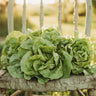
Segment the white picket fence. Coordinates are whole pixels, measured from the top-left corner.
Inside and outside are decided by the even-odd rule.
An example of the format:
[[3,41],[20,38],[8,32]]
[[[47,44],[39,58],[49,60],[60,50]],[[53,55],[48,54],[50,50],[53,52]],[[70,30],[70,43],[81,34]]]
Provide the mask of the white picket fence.
[[[91,23],[92,19],[91,21],[92,17],[92,0],[86,0],[86,18],[85,31],[85,35],[88,37],[90,37],[91,29]],[[15,21],[14,23],[13,8],[15,0],[9,0],[8,7],[8,33],[12,32],[14,29],[14,25]],[[78,1],[79,0],[74,0],[74,21],[75,25],[74,32],[78,32],[78,3],[77,5]],[[23,10],[22,19],[22,32],[25,33],[26,33],[26,0],[24,0]],[[58,18],[58,26],[61,33],[62,31],[62,0],[59,0],[59,6],[58,11],[59,9]],[[42,28],[44,20],[43,5],[43,0],[41,0],[40,7],[40,28]]]

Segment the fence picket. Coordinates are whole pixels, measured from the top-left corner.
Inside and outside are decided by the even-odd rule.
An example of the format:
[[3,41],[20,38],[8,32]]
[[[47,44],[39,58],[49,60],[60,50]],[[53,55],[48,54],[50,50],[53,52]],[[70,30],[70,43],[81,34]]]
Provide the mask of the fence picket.
[[25,35],[26,31],[26,0],[24,0],[23,10],[22,21],[22,33],[24,33]]
[[88,37],[90,37],[91,31],[91,27],[92,15],[92,0],[86,0],[86,22],[85,31],[85,35]]
[[59,30],[61,33],[62,35],[62,24],[61,26],[62,20],[62,0],[59,0],[59,11],[58,18],[58,22]]
[[13,17],[14,19],[13,15],[13,11],[14,1],[16,0],[9,0],[8,7],[8,34],[14,30],[14,22]]
[[76,0],[74,0],[74,26],[75,24],[74,31],[74,36],[78,38],[79,33],[78,28],[78,1]]
[[40,28],[42,28],[43,24],[44,15],[43,12],[43,0],[41,0],[40,7]]

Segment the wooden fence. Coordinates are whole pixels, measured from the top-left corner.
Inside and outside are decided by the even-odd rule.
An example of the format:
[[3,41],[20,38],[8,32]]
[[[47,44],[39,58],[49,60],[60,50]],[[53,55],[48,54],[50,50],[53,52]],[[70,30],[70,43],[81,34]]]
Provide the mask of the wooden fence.
[[[88,76],[73,76],[69,78],[57,80],[51,81],[43,85],[38,83],[36,82],[38,81],[27,81],[23,79],[16,79],[11,77],[8,73],[3,70],[1,70],[0,73],[0,88],[16,89],[17,90],[32,91],[42,92],[51,91],[70,91],[68,90],[72,91],[71,94],[73,96],[77,96],[77,91],[82,95],[80,96],[85,96],[81,90],[82,89],[88,89],[89,96],[96,96],[96,90],[95,92],[96,86],[96,75]],[[92,0],[86,0],[86,16],[85,33],[86,37],[90,38],[91,28],[92,9]],[[12,32],[14,29],[14,23],[13,8],[15,0],[9,0],[8,7],[8,33]],[[74,35],[77,34],[79,34],[78,25],[78,0],[74,0],[74,26],[75,24],[74,31]],[[59,4],[58,11],[59,9],[58,18],[58,27],[62,35],[62,0],[59,0]],[[26,33],[26,0],[24,0],[23,10],[22,21],[22,31],[25,35]],[[40,7],[40,28],[42,28],[44,19],[43,8],[43,0],[41,0]],[[27,96],[29,96],[28,94]]]

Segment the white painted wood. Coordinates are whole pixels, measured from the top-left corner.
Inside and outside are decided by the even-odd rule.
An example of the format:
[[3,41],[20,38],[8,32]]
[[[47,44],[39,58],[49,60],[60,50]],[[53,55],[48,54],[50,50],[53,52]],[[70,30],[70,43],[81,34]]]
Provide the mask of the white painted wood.
[[75,1],[74,4],[74,22],[75,26],[74,30],[77,31],[78,31],[78,5],[77,0],[73,0]]
[[24,0],[23,10],[22,21],[22,33],[26,34],[26,0]]
[[78,1],[76,0],[74,0],[74,26],[75,24],[74,31],[74,37],[77,38],[78,38],[79,33],[78,28]]
[[14,20],[13,15],[13,11],[14,1],[16,0],[9,0],[8,7],[8,34],[12,32],[14,29],[14,21],[13,18]]
[[43,0],[41,0],[40,7],[40,28],[44,27],[43,26],[44,15],[43,10]]
[[59,0],[59,11],[58,18],[58,22],[59,30],[61,33],[62,35],[62,0]]
[[91,28],[92,16],[92,0],[86,0],[86,21],[85,34],[87,37],[90,37],[91,32]]

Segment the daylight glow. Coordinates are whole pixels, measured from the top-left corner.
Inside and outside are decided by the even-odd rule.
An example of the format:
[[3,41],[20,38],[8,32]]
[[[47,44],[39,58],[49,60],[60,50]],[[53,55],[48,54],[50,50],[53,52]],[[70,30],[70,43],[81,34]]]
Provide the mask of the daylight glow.
[[[84,0],[79,0],[80,3],[84,3],[86,1]],[[69,0],[73,2],[75,1],[73,0]]]
[[[26,3],[28,4],[32,3],[30,4],[40,4],[40,1],[42,0],[26,0]],[[43,3],[46,4],[52,4],[56,2],[58,0],[43,0]],[[23,4],[24,0],[16,0],[16,3],[19,4]],[[84,0],[79,0],[80,3],[84,3],[86,1]],[[71,0],[69,1],[73,1],[75,0]],[[61,0],[63,1],[65,0]]]
[[[26,0],[27,5],[28,3],[35,4],[40,4],[40,1],[42,0]],[[52,4],[57,0],[44,0],[42,1],[46,4]],[[23,4],[24,0],[16,0],[16,3],[19,4]]]

